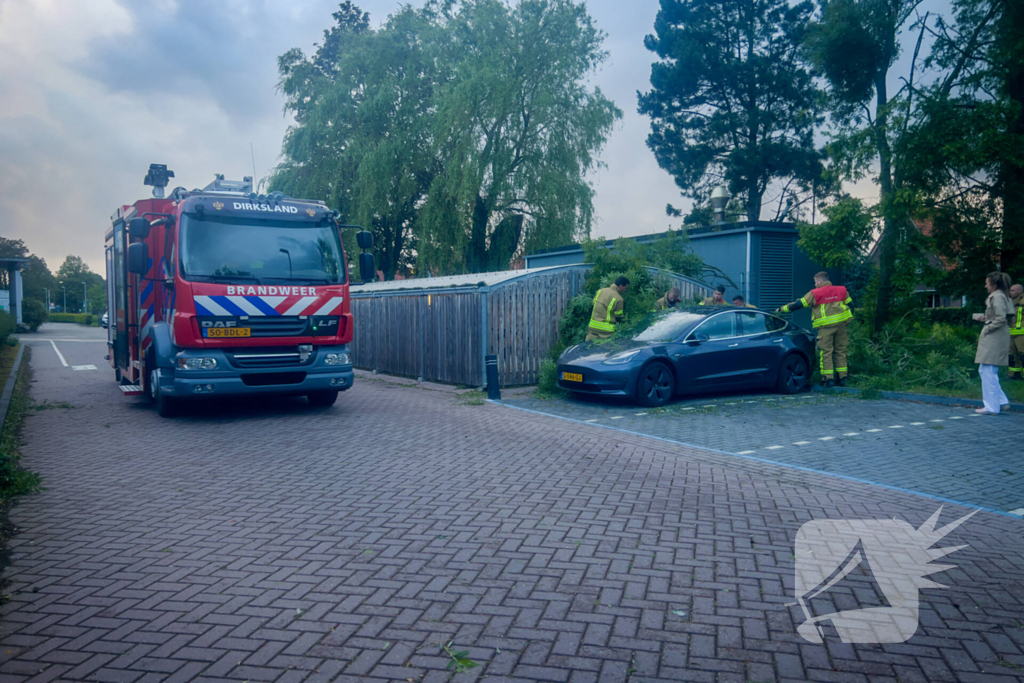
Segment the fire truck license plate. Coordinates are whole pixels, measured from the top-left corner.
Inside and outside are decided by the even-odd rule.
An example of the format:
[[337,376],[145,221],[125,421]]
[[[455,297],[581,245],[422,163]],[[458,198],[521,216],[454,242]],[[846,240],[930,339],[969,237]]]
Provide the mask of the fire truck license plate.
[[582,374],[563,372],[562,375],[562,379],[567,381],[582,382],[583,378]]
[[251,328],[204,328],[205,337],[212,338],[251,337]]

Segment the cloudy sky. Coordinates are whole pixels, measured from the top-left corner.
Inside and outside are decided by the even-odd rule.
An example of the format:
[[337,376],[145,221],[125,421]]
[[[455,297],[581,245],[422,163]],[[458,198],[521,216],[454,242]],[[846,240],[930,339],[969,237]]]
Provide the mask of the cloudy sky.
[[[22,239],[55,270],[68,254],[77,254],[102,274],[103,233],[116,207],[150,195],[142,180],[150,163],[166,163],[177,175],[170,186],[204,187],[216,172],[236,179],[253,173],[253,156],[258,179],[266,176],[277,162],[283,135],[289,123],[276,87],[276,57],[295,46],[309,54],[331,22],[336,0],[0,0],[0,236]],[[647,90],[652,55],[643,48],[643,36],[651,31],[659,0],[595,0],[587,4],[594,19],[607,34],[605,46],[611,56],[593,80],[626,114],[601,155],[607,167],[595,174],[597,225],[593,233],[613,237],[665,230],[671,223],[664,213],[666,203],[687,208],[669,176],[659,169],[645,143],[649,121],[636,113],[636,90]],[[400,6],[395,0],[361,0],[356,3],[370,14],[374,26]]]

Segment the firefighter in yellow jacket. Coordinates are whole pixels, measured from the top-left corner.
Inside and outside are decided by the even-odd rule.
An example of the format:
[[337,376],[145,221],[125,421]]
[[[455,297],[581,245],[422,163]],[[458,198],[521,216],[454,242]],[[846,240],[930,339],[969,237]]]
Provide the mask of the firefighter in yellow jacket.
[[598,291],[595,296],[591,319],[588,326],[586,341],[610,338],[614,333],[616,323],[620,321],[624,311],[624,301],[622,295],[628,288],[629,280],[623,276],[619,276],[613,285]]
[[776,310],[776,313],[787,313],[806,307],[811,310],[812,324],[817,332],[817,347],[820,354],[820,370],[825,387],[842,386],[848,373],[847,360],[848,337],[847,326],[852,317],[851,305],[852,300],[844,286],[832,285],[826,272],[820,272],[814,276],[815,287],[803,297]]
[[699,305],[705,306],[710,305],[716,305],[723,306],[727,305],[724,299],[725,286],[721,285],[717,285],[712,296],[704,298]]
[[666,295],[655,302],[654,311],[655,312],[672,308],[680,302],[681,298],[681,290],[677,287],[672,287],[667,291]]
[[1010,379],[1021,379],[1024,374],[1024,287],[1020,284],[1014,284],[1009,291],[1014,307],[1014,314],[1010,320],[1010,361],[1009,365]]

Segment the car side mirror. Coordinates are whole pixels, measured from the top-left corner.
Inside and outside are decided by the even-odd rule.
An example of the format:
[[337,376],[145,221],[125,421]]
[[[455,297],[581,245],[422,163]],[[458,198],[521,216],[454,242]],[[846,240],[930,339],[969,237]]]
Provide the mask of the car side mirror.
[[698,345],[705,342],[709,341],[709,336],[701,333],[702,334],[697,334],[689,338],[687,341],[690,345]]
[[363,230],[356,233],[357,244],[359,248],[364,250],[372,248],[373,244],[372,245],[373,240],[372,233],[368,231]]
[[128,269],[130,273],[141,276],[145,274],[148,270],[148,265],[149,257],[147,244],[139,242],[129,245],[127,255]]
[[147,219],[139,217],[130,220],[128,226],[129,237],[132,239],[144,239],[149,236],[151,224]]

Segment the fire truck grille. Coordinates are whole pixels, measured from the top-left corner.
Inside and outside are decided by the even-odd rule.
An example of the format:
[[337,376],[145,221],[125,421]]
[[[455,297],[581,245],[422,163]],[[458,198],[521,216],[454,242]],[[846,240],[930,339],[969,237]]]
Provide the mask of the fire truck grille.
[[246,321],[240,322],[239,326],[246,326],[251,328],[252,337],[265,337],[298,336],[307,334],[309,319],[301,319],[297,316],[268,316],[266,317],[253,317]]
[[224,352],[230,363],[238,368],[285,368],[298,367],[313,364],[315,357],[312,353],[303,363],[297,347],[254,347]]

